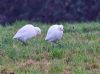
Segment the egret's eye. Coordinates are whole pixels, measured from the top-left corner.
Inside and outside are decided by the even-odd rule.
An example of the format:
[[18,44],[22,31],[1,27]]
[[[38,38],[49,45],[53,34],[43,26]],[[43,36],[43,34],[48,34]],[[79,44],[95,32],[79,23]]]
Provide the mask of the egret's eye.
[[60,27],[60,30],[63,31],[64,31],[63,28]]
[[39,36],[41,33],[39,30],[38,32]]

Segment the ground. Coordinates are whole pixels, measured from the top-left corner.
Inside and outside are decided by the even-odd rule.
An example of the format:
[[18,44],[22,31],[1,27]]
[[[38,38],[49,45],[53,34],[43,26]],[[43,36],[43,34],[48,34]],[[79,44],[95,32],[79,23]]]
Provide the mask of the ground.
[[62,45],[61,46],[57,45],[54,46],[56,47],[52,47],[51,44],[44,40],[47,31],[51,24],[36,23],[32,23],[35,25],[33,26],[38,26],[40,27],[42,31],[42,35],[40,37],[32,38],[32,39],[28,41],[28,45],[24,46],[21,42],[12,39],[14,35],[17,31],[20,28],[24,25],[28,23],[24,21],[18,22],[20,21],[13,23],[13,25],[4,27],[0,26],[0,70],[2,74],[42,74],[100,74],[100,22],[96,22],[80,23],[72,23],[72,24],[64,22],[65,23],[61,23],[64,25],[64,33],[63,38],[58,42]]

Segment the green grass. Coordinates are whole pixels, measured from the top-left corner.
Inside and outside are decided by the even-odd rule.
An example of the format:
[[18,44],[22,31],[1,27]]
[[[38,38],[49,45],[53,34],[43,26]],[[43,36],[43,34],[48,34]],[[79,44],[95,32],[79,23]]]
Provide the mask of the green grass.
[[[8,71],[12,71],[16,74],[100,74],[100,22],[81,23],[76,23],[72,24],[66,23],[62,23],[64,26],[64,34],[63,38],[59,41],[62,46],[61,48],[59,45],[56,45],[53,49],[50,44],[44,40],[46,33],[51,24],[36,23],[32,23],[35,25],[33,26],[38,26],[41,28],[42,32],[42,33],[41,37],[33,38],[32,39],[28,41],[28,45],[26,46],[22,45],[19,41],[15,40],[12,40],[12,38],[19,28],[20,28],[26,24],[28,23],[24,21],[18,22],[20,21],[13,23],[13,25],[4,27],[0,26],[0,71],[2,72],[3,70]],[[31,58],[31,63],[30,61]]]

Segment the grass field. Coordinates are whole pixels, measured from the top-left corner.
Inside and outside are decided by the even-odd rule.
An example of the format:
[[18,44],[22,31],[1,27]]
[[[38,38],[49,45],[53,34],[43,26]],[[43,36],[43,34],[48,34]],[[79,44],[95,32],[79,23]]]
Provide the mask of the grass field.
[[61,46],[57,45],[53,48],[49,43],[44,40],[44,38],[48,29],[50,26],[50,25],[38,23],[34,23],[33,22],[34,26],[38,26],[42,29],[42,33],[41,37],[34,38],[28,41],[28,45],[26,46],[22,45],[19,41],[15,40],[12,40],[12,38],[19,28],[28,23],[23,21],[21,22],[17,22],[13,24],[15,25],[4,27],[0,26],[0,68],[1,74],[2,74],[5,72],[13,72],[16,74],[100,74],[100,24],[99,22],[83,23],[73,23],[75,24],[62,23],[64,26],[64,35],[62,39],[58,42],[64,47],[59,47]]

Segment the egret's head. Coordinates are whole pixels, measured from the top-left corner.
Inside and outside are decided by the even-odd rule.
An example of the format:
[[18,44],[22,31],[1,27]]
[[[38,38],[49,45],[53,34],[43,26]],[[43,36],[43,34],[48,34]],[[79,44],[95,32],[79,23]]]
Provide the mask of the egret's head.
[[35,27],[35,29],[37,33],[37,35],[41,35],[41,29],[39,27]]
[[63,26],[64,25],[58,25],[60,31],[64,31]]

